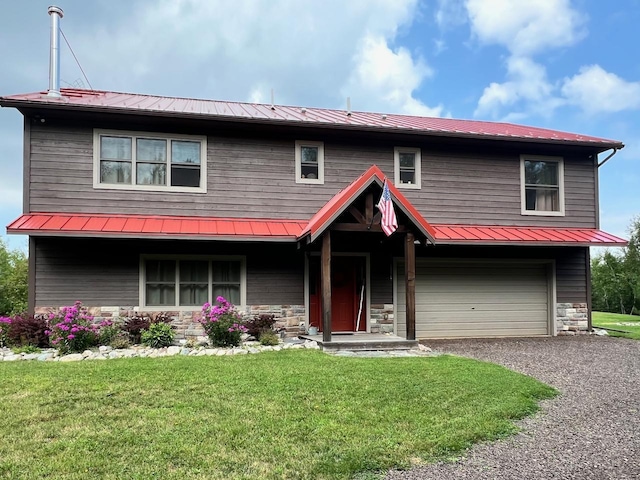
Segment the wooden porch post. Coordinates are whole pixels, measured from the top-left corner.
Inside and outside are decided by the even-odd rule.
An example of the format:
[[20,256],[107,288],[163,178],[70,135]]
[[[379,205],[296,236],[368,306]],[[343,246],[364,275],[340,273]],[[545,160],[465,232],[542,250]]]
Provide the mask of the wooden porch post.
[[406,340],[415,340],[416,336],[415,327],[415,280],[416,264],[415,253],[414,236],[412,232],[407,232],[405,240],[405,284],[406,296]]
[[332,325],[331,312],[332,308],[331,297],[331,247],[330,230],[326,230],[322,238],[321,261],[321,273],[322,295],[322,306],[323,338],[323,342],[331,342],[331,331]]

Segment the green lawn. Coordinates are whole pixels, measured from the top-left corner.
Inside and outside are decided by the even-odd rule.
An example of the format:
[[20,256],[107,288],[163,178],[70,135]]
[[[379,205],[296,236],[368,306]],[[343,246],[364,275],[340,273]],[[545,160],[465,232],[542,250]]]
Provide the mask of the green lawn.
[[[594,327],[603,327],[628,332],[626,333],[608,331],[609,335],[640,340],[640,316],[634,315],[626,315],[601,312],[592,312],[592,323]],[[632,323],[636,325],[619,325],[621,324]]]
[[316,351],[288,351],[229,357],[201,357],[143,358],[71,363],[17,362],[0,364],[2,410],[0,414],[0,478],[113,479],[145,479],[354,478],[373,478],[370,473],[456,455],[475,442],[502,437],[517,430],[511,421],[536,411],[538,400],[552,397],[556,391],[535,380],[492,364],[448,356],[429,358],[354,358],[329,356]]

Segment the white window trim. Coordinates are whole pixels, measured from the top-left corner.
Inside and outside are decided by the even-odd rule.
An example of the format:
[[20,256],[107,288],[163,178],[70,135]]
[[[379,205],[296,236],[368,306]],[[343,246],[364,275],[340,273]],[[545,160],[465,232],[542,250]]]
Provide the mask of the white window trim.
[[[563,157],[532,155],[520,155],[520,175],[521,197],[521,215],[544,216],[565,216],[565,203],[564,180],[564,162]],[[558,164],[558,176],[559,198],[559,211],[546,211],[526,210],[526,203],[525,169],[525,160],[536,161],[554,162]]]
[[[394,167],[395,187],[402,189],[421,189],[421,148],[399,147],[394,147]],[[412,184],[400,183],[400,153],[411,153],[415,154],[415,175],[416,183]]]
[[[206,193],[207,189],[207,137],[203,136],[172,134],[164,134],[149,132],[112,130],[94,129],[93,136],[93,189],[121,190],[126,190],[162,192]],[[170,140],[180,140],[199,141],[201,145],[200,158],[200,187],[191,187],[164,185],[138,185],[135,183],[136,179],[136,138],[155,139],[167,140],[167,170],[171,168],[169,161]],[[100,136],[113,136],[128,137],[132,139],[132,184],[109,184],[100,182]],[[169,171],[167,178],[171,175]]]
[[[139,309],[147,311],[196,311],[201,309],[202,305],[192,306],[155,306],[146,304],[146,272],[144,266],[146,260],[172,260],[176,261],[185,260],[197,260],[209,262],[209,274],[208,301],[215,305],[215,298],[212,298],[213,292],[213,283],[211,261],[240,261],[241,265],[240,278],[240,305],[235,305],[239,311],[246,310],[247,277],[246,266],[246,257],[239,255],[152,255],[140,255],[139,270]],[[179,301],[179,292],[176,290],[176,305]],[[178,278],[178,269],[176,269],[176,282]]]
[[[295,141],[295,179],[296,183],[307,184],[324,184],[324,143],[315,141]],[[318,179],[313,179],[301,178],[301,147],[303,146],[318,147]]]

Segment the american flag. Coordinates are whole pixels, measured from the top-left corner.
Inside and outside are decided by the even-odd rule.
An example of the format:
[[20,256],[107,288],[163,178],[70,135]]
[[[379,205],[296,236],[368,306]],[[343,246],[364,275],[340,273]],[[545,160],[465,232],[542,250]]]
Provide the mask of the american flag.
[[380,211],[382,215],[381,220],[381,225],[382,229],[387,236],[390,236],[398,227],[396,215],[387,182],[385,178],[382,194],[378,203],[377,207]]

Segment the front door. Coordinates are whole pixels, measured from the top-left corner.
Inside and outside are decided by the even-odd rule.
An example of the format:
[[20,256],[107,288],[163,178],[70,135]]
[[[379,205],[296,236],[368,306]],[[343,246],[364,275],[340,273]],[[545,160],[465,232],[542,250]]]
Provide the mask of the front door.
[[[366,301],[365,294],[366,264],[365,257],[359,256],[333,256],[331,264],[332,304],[332,332],[345,332],[366,331]],[[318,327],[319,331],[322,331],[322,302],[320,272],[320,258],[313,256],[309,262],[309,273],[310,325]]]

